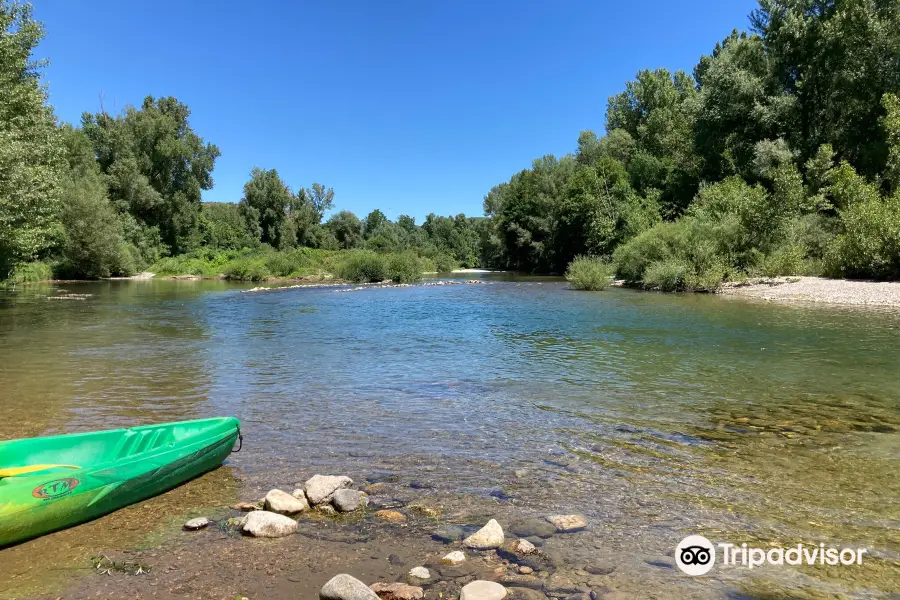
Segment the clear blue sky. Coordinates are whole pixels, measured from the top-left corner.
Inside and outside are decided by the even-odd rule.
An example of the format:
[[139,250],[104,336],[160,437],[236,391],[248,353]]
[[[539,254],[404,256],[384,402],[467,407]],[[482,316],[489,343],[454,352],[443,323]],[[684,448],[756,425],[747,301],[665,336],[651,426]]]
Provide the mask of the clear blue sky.
[[46,24],[47,36],[38,53],[53,62],[45,73],[59,118],[77,123],[83,111],[98,111],[101,91],[108,112],[139,104],[146,95],[174,95],[191,108],[194,131],[222,149],[214,173],[215,187],[203,194],[207,201],[238,201],[252,167],[275,168],[293,189],[318,181],[334,188],[336,207],[363,215],[378,207],[391,218],[407,212],[421,221],[427,213],[482,215],[482,198],[490,189],[543,154],[573,152],[578,133],[585,129],[603,130],[606,101],[642,68],[692,69],[698,58],[734,28],[746,28],[755,0],[632,1],[580,0],[543,1],[527,0],[345,0],[308,2],[204,0],[44,0],[37,2],[36,16]]

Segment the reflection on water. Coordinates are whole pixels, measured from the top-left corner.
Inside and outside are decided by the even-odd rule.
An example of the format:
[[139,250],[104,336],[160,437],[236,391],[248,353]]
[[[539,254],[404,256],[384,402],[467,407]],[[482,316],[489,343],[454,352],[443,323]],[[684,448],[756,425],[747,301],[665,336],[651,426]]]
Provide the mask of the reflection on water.
[[[313,472],[390,473],[448,491],[486,496],[502,484],[522,512],[582,512],[591,518],[599,544],[628,553],[667,554],[684,535],[698,532],[715,541],[787,546],[799,542],[868,547],[870,559],[859,569],[771,569],[758,574],[728,568],[714,571],[733,593],[754,597],[825,597],[814,594],[900,592],[900,400],[900,312],[765,305],[734,298],[664,295],[619,290],[577,294],[553,279],[497,278],[488,285],[377,289],[339,294],[325,287],[248,295],[223,282],[112,282],[64,285],[69,292],[93,294],[82,301],[47,301],[59,288],[24,288],[5,293],[0,306],[0,387],[6,419],[0,421],[0,437],[16,437],[228,414],[242,418],[247,449],[229,462],[253,492],[301,480]],[[514,479],[511,474],[524,468],[530,475]]]

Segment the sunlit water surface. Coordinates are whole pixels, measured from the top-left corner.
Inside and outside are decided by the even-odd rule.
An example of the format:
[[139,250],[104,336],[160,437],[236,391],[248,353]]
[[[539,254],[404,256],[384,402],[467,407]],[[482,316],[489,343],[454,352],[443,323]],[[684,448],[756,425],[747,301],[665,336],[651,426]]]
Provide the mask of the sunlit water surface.
[[[680,538],[697,532],[711,539],[767,547],[817,543],[869,548],[864,566],[714,570],[709,579],[725,597],[880,597],[900,591],[900,312],[767,304],[737,298],[667,295],[616,289],[598,293],[570,292],[561,280],[491,276],[485,285],[416,286],[337,293],[333,288],[296,289],[265,293],[241,293],[246,287],[219,282],[127,281],[20,287],[0,294],[0,438],[35,436],[230,414],[241,418],[246,446],[227,463],[244,488],[255,491],[304,479],[315,472],[393,478],[435,491],[496,498],[526,515],[577,511],[588,516],[596,545],[643,563],[672,552]],[[686,576],[671,568],[655,581],[683,581]],[[234,487],[232,476],[202,482]],[[197,505],[183,489],[172,497]]]

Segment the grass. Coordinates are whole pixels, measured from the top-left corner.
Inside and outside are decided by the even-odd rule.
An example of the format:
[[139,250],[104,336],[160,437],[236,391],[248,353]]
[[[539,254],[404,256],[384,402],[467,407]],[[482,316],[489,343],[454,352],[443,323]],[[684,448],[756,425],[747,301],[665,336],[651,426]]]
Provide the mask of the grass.
[[565,276],[572,289],[590,291],[604,290],[610,283],[614,268],[608,263],[597,257],[583,256],[577,256],[568,266]]

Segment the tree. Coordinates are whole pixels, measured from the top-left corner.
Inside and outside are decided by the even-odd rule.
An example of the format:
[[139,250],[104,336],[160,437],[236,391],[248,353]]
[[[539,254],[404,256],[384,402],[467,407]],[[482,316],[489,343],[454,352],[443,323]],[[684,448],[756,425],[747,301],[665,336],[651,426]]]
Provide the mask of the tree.
[[371,238],[378,229],[389,222],[389,221],[382,211],[375,209],[369,213],[363,221],[363,236],[367,239]]
[[147,227],[157,227],[169,253],[180,254],[196,247],[200,244],[199,218],[201,207],[201,191],[213,188],[212,171],[220,152],[216,146],[205,142],[193,130],[189,123],[190,109],[173,97],[155,98],[147,95],[140,109],[130,107],[115,118],[103,113],[82,115],[82,127],[91,140],[102,172],[107,176],[111,199],[122,210],[126,210]]
[[64,171],[63,148],[52,107],[47,104],[46,90],[41,86],[39,69],[43,64],[31,61],[31,55],[43,36],[43,26],[33,19],[31,5],[12,0],[0,0],[0,278],[5,277],[15,263],[34,259],[54,246],[60,239],[59,205],[61,177]]
[[362,223],[356,215],[349,211],[344,210],[335,214],[326,222],[325,227],[335,236],[341,249],[350,249],[359,247],[362,243]]
[[279,249],[289,248],[296,245],[296,229],[288,216],[290,208],[295,201],[295,196],[282,180],[275,169],[267,170],[254,168],[251,173],[251,178],[244,186],[244,196],[239,203],[247,208],[242,211],[249,222],[255,219],[261,241]]
[[200,231],[203,246],[217,250],[224,249],[232,249],[237,250],[247,247],[253,247],[259,244],[258,223],[254,222],[249,226],[238,204],[227,202],[218,202],[216,203],[203,203],[200,217]]

